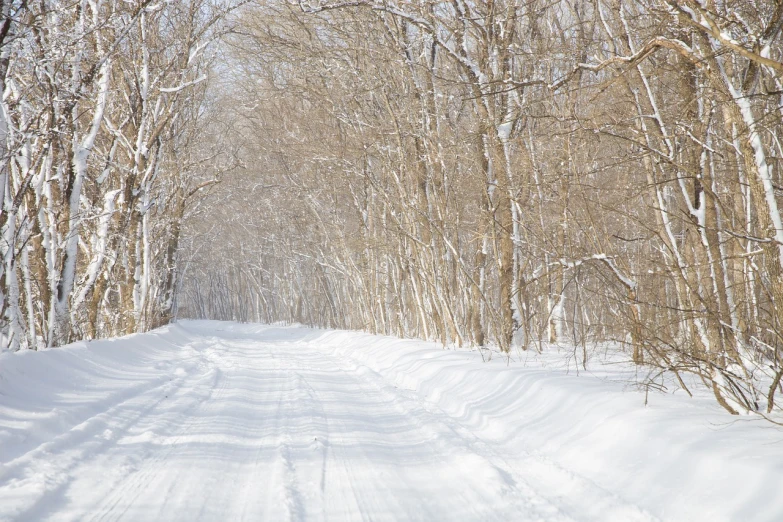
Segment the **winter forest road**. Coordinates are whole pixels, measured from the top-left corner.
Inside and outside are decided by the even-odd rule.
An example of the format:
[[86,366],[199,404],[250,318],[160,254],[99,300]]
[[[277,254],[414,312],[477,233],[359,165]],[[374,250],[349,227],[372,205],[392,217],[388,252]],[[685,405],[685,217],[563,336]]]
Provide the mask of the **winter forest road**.
[[12,478],[0,492],[0,498],[20,501],[0,508],[0,517],[12,520],[135,521],[348,520],[444,520],[553,521],[602,519],[595,510],[610,505],[616,520],[653,520],[652,516],[635,506],[623,505],[609,493],[575,477],[507,452],[480,438],[436,405],[392,384],[370,368],[306,338],[307,329],[268,328],[251,335],[246,331],[194,331],[190,325],[188,343],[150,355],[150,363],[163,378],[126,372],[127,388],[77,424],[8,461],[0,474]]

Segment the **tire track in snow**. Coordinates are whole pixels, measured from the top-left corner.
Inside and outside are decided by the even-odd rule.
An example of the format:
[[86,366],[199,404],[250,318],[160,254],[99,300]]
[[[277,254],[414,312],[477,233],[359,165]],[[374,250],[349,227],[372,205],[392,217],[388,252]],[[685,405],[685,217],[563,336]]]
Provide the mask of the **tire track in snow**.
[[322,425],[321,429],[314,429],[313,444],[316,449],[320,449],[321,456],[320,461],[319,485],[317,498],[318,506],[313,507],[312,511],[319,512],[323,517],[326,514],[324,501],[329,453],[329,419],[321,401],[319,399],[316,391],[313,387],[301,373],[297,371],[295,374],[298,383],[304,391],[307,397],[306,398],[316,409],[313,419],[317,418],[321,421]]
[[[275,486],[274,478],[276,477],[284,482],[284,465],[281,456],[272,467],[274,471],[265,473],[263,469],[259,470],[263,464],[261,457],[263,453],[260,442],[251,476],[264,478],[266,485],[264,499],[264,513],[263,520],[282,520],[282,514],[275,512],[275,508],[280,508],[279,502],[275,502],[279,492],[279,488]],[[283,368],[273,346],[268,346],[270,359],[275,363],[270,370],[274,373],[281,373],[285,377],[279,380],[281,384],[268,392],[269,398],[275,399],[276,408],[271,416],[274,422],[271,426],[273,435],[279,433],[282,427],[285,413],[283,394],[293,390],[291,374]],[[292,519],[292,513],[288,501],[283,504],[288,520]],[[283,483],[284,495],[288,495],[287,484]],[[247,503],[242,508],[243,515],[247,514]]]
[[[105,522],[122,519],[135,502],[143,493],[157,473],[164,467],[167,460],[175,450],[184,436],[194,430],[199,424],[200,418],[192,415],[198,408],[225,389],[225,380],[220,387],[222,373],[219,368],[214,368],[208,371],[208,392],[205,397],[197,396],[193,402],[176,416],[176,420],[168,419],[155,427],[165,426],[174,429],[174,434],[166,436],[166,441],[158,445],[159,450],[142,458],[139,467],[132,471],[112,487],[112,492],[96,509],[96,513],[90,520],[94,522]],[[140,440],[148,439],[144,434],[152,432],[144,430],[139,436],[127,437],[123,439]],[[200,379],[193,388],[183,390],[191,393],[200,385]],[[118,445],[133,443],[126,440],[120,439]],[[154,416],[163,418],[167,413]],[[148,440],[155,441],[154,436]]]
[[[225,470],[218,468],[214,474],[193,461],[194,470],[181,469],[181,464],[202,446],[204,437],[214,439],[219,432],[221,417],[233,399],[228,395],[238,384],[233,380],[241,376],[242,365],[251,359],[246,351],[237,352],[242,348],[210,337],[211,347],[205,353],[204,370],[215,375],[214,382],[203,392],[199,392],[189,408],[180,411],[174,420],[169,418],[170,413],[162,410],[158,416],[148,419],[149,428],[159,432],[162,442],[153,448],[152,458],[146,458],[139,469],[112,491],[115,501],[105,507],[99,521],[138,520],[137,506],[153,497],[156,510],[146,518],[166,520],[179,516],[177,506],[192,514],[190,518],[211,520],[215,517],[208,512],[212,507],[221,512],[221,518],[228,520],[255,519],[259,517],[250,508],[261,503],[251,501],[258,496],[247,480],[240,489],[225,480]],[[224,456],[231,464],[243,460],[228,451]],[[253,461],[257,461],[264,448],[256,446],[253,452]],[[226,500],[242,500],[227,505]],[[244,467],[255,468],[255,464],[247,463]],[[223,505],[211,505],[220,503],[220,499],[224,500]],[[226,422],[238,420],[230,417]],[[188,392],[195,393],[196,386]],[[259,421],[260,417],[248,420]],[[228,516],[235,511],[237,516]]]
[[[328,418],[312,387],[294,357],[277,347],[268,346],[278,363],[277,368],[287,376],[278,403],[276,417],[276,450],[279,457],[278,467],[283,487],[283,503],[292,522],[307,520],[314,516],[324,517],[324,493],[328,453]],[[321,454],[319,461],[316,465],[308,459],[300,459],[302,450],[319,450]],[[313,481],[317,474],[318,488],[312,488]],[[291,421],[295,418],[299,419],[297,425]]]

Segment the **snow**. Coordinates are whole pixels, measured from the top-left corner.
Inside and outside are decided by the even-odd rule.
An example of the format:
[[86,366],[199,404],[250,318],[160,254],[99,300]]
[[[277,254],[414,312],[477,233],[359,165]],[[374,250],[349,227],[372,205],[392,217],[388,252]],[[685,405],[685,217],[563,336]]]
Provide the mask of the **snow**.
[[513,129],[514,122],[511,120],[502,122],[497,128],[497,132],[498,138],[502,141],[506,141],[510,138],[511,132]]
[[442,350],[430,343],[351,332],[189,320],[145,334],[36,352],[0,353],[0,520],[339,520],[530,520],[567,521],[736,520],[775,521],[783,519],[783,459],[781,430],[763,421],[727,416],[706,396],[647,394],[630,385],[629,366],[590,364],[596,370],[577,374],[565,365],[563,353],[520,353],[512,363],[497,355],[486,364],[478,352]]

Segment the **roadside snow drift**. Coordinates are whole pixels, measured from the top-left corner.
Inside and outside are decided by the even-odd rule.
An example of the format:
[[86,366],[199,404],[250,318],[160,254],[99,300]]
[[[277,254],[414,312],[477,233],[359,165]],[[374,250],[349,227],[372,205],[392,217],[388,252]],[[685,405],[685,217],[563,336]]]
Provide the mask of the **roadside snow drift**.
[[347,332],[210,322],[185,322],[145,334],[45,351],[0,354],[0,520],[127,521],[351,520],[646,521],[783,521],[783,431],[755,419],[729,417],[705,398],[654,394],[646,407],[644,394],[620,380],[621,370],[577,375],[558,366],[556,358],[527,355],[509,365],[501,357],[484,364],[478,352],[444,351],[429,343]]

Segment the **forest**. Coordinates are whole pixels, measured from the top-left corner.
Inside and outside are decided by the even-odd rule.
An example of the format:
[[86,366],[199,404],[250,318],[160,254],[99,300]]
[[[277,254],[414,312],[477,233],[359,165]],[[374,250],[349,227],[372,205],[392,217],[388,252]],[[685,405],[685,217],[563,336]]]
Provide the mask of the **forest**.
[[450,347],[493,347],[506,355],[567,345],[585,368],[593,352],[610,346],[623,351],[649,383],[666,374],[688,390],[684,376],[697,376],[727,413],[772,415],[783,376],[783,142],[783,1],[772,0],[4,0],[0,25],[0,259],[0,344],[11,350],[36,349],[151,330],[178,317],[267,323],[284,322],[433,340]]

